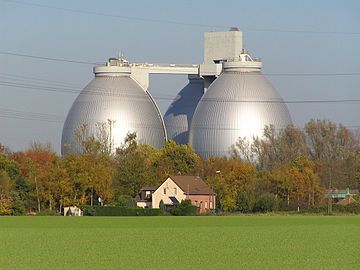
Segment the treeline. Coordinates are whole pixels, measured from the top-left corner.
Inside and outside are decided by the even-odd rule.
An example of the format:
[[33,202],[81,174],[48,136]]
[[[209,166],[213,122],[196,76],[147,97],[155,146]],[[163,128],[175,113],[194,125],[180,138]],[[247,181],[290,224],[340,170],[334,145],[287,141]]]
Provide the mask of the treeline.
[[311,207],[321,207],[327,204],[325,193],[327,189],[359,189],[360,169],[360,148],[358,135],[344,127],[328,121],[310,120],[303,130],[290,126],[277,132],[272,126],[265,128],[263,138],[254,138],[251,143],[241,137],[229,150],[231,157],[201,159],[188,145],[179,145],[169,140],[161,150],[137,142],[135,134],[128,134],[122,146],[113,153],[101,141],[94,137],[89,137],[82,140],[83,154],[59,156],[48,145],[34,144],[28,150],[21,152],[13,152],[4,147],[0,147],[0,215],[18,215],[45,211],[60,212],[63,206],[76,205],[98,205],[100,196],[102,204],[109,205],[135,206],[132,199],[136,196],[141,187],[158,185],[164,181],[168,175],[178,174],[187,175],[200,175],[213,188],[217,195],[217,208],[223,211],[255,212],[260,211],[305,209]]

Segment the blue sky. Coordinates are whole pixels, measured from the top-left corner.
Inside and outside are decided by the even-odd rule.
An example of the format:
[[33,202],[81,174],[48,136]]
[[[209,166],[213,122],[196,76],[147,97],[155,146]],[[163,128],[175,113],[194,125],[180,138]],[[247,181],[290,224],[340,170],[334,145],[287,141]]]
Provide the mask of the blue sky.
[[[130,62],[170,63],[189,64],[203,62],[203,33],[207,31],[226,31],[231,26],[237,26],[244,34],[244,45],[252,55],[263,58],[263,70],[285,101],[314,100],[360,100],[360,21],[360,1],[187,1],[79,1],[6,1],[0,0],[0,143],[8,146],[13,150],[25,150],[32,141],[50,142],[55,150],[59,151],[63,122],[72,103],[80,91],[93,77],[91,65],[49,61],[1,54],[7,52],[90,62],[102,62],[121,51]],[[325,119],[340,123],[353,129],[360,126],[360,101],[349,102],[288,104],[294,124],[301,127],[312,118]],[[152,75],[150,82],[150,90],[164,113],[172,99],[187,82],[186,76]],[[282,76],[288,74],[310,74],[359,73],[354,75],[340,76]],[[62,91],[47,91],[55,88],[72,89],[70,93]],[[54,9],[36,6],[37,4],[58,7]],[[26,77],[53,81],[49,82],[30,79]],[[82,11],[73,12],[61,8]]]

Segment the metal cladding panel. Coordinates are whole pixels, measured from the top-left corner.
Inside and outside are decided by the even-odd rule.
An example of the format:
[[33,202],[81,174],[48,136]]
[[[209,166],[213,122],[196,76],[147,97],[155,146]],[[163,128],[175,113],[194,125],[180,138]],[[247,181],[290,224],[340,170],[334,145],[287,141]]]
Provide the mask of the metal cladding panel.
[[85,124],[88,128],[89,134],[96,135],[98,131],[96,125],[99,123],[105,123],[109,120],[113,121],[111,131],[114,147],[119,147],[123,142],[128,132],[136,132],[139,142],[148,144],[159,149],[164,145],[166,137],[161,115],[148,92],[144,91],[135,81],[128,76],[105,76],[103,77],[95,77],[81,92],[74,102],[69,112],[64,125],[62,136],[62,142],[61,146],[63,155],[71,153],[78,153],[82,151],[80,144],[76,138],[75,131],[81,126]]
[[164,116],[164,120],[167,132],[168,138],[173,140],[179,144],[188,144],[189,140],[189,131],[194,112],[198,103],[200,100],[204,92],[204,83],[203,79],[190,80],[190,81],[178,94],[175,99],[171,104],[166,112]]
[[224,72],[212,83],[201,99],[195,111],[190,130],[189,140],[190,144],[199,155],[205,158],[212,156],[229,156],[231,146],[241,137],[250,140],[255,136],[262,137],[265,125],[272,125],[277,129],[284,128],[291,123],[291,118],[286,105],[283,100],[265,77],[259,72]]

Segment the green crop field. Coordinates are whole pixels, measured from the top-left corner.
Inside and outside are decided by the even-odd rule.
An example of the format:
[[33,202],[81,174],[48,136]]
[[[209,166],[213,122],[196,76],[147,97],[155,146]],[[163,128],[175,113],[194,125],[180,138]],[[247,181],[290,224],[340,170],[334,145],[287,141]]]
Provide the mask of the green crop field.
[[226,217],[0,217],[0,269],[160,269],[329,269],[360,269],[360,216],[228,216]]

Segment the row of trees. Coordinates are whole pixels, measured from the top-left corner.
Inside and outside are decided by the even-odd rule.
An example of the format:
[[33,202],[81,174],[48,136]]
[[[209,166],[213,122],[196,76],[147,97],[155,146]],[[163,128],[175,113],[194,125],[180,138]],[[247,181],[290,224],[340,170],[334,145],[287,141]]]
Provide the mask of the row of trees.
[[284,209],[297,209],[325,203],[325,189],[359,188],[360,170],[360,148],[358,136],[344,127],[327,121],[313,120],[308,123],[303,130],[290,126],[278,132],[272,127],[265,127],[263,138],[255,138],[250,142],[240,137],[230,150],[231,157],[201,159],[188,145],[178,145],[170,140],[159,150],[147,145],[139,144],[136,139],[136,134],[129,134],[122,145],[114,154],[96,137],[82,138],[83,154],[59,156],[48,145],[34,144],[25,152],[12,152],[4,147],[0,147],[0,214],[22,214],[30,212],[59,211],[64,206],[72,204],[81,205],[97,203],[99,196],[105,204],[114,204],[124,201],[124,197],[135,197],[141,187],[160,184],[167,176],[172,174],[199,175],[204,178],[217,194],[218,208],[227,211],[237,211],[246,212],[270,210],[276,205]]

